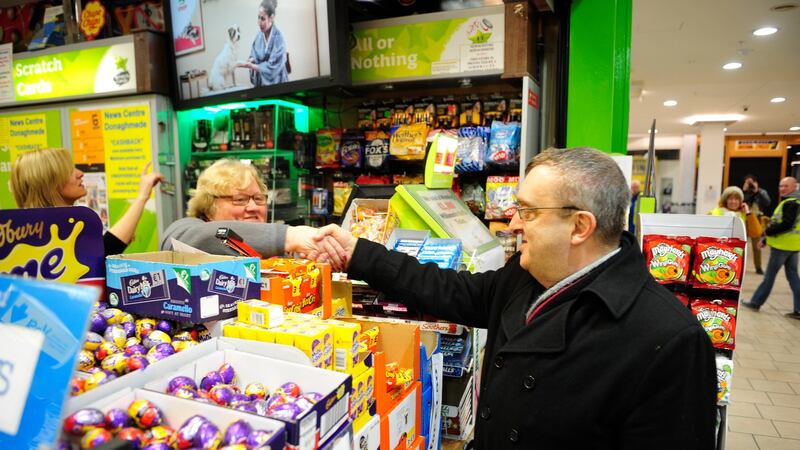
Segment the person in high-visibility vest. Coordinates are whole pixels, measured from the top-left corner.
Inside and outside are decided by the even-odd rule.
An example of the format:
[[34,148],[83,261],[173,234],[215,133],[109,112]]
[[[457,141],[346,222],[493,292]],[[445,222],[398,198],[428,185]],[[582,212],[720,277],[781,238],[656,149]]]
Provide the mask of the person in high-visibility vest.
[[749,302],[743,301],[744,306],[757,311],[766,301],[772,289],[778,271],[783,266],[793,295],[793,311],[785,315],[788,317],[800,320],[800,276],[798,276],[798,253],[800,249],[800,218],[798,211],[800,207],[800,192],[798,192],[798,181],[792,177],[787,177],[780,180],[779,191],[783,200],[777,206],[769,224],[765,231],[766,239],[766,245],[770,246],[770,255],[762,283],[757,288]]

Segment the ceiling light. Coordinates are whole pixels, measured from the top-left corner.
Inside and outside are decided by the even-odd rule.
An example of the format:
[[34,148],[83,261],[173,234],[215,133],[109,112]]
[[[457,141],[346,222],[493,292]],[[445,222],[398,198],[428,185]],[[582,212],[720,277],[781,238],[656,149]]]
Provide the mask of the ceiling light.
[[664,106],[671,107],[675,106],[679,103],[675,100],[667,100],[663,102],[663,104]]
[[753,35],[758,36],[766,36],[774,34],[778,31],[778,29],[774,27],[763,27],[753,31]]
[[685,119],[685,123],[690,125],[694,125],[698,123],[709,122],[725,122],[730,123],[742,120],[745,116],[738,114],[709,114],[705,115],[699,115],[691,116]]
[[788,129],[791,131],[800,131],[800,126],[793,126]]
[[775,103],[781,103],[786,101],[786,98],[782,97],[775,97],[771,99],[770,102]]
[[742,67],[742,64],[738,62],[731,62],[724,65],[723,64],[723,69],[728,70],[734,70],[738,69]]
[[727,132],[728,130],[727,126],[726,128],[725,126],[723,129],[724,132]]

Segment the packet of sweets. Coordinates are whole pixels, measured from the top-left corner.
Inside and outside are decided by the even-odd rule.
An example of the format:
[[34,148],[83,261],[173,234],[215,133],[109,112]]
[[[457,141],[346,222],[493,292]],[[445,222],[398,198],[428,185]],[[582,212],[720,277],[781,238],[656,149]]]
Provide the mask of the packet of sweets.
[[690,270],[690,261],[693,239],[687,236],[644,235],[643,240],[643,251],[650,274],[661,284],[683,283],[687,281]]
[[735,300],[721,299],[716,299],[712,300],[699,298],[692,301],[691,306],[692,312],[706,331],[712,343],[715,348],[733,350],[735,346],[735,335],[737,308],[737,303]]
[[362,133],[350,132],[342,136],[340,151],[341,166],[346,167],[361,168],[362,164],[364,149],[364,136]]
[[390,141],[389,152],[392,157],[402,160],[421,160],[425,158],[426,145],[428,134],[428,125],[424,123],[419,123],[411,125],[402,125],[398,127],[390,137]]
[[380,170],[384,170],[388,167],[390,155],[389,152],[389,139],[387,134],[382,131],[369,131],[365,133],[364,161],[364,165],[367,169]]
[[516,194],[518,187],[519,177],[490,176],[487,178],[486,197],[486,204],[485,219],[511,219],[516,210]]
[[734,238],[724,238],[698,237],[693,250],[695,256],[692,270],[691,285],[696,288],[717,289],[728,289],[739,290],[741,285],[745,241]]
[[716,359],[717,373],[718,384],[717,401],[718,404],[728,404],[730,399],[731,384],[733,377],[733,368],[734,364],[732,360],[727,358],[718,356]]
[[319,129],[317,133],[316,166],[323,168],[338,168],[340,165],[340,148],[342,136],[342,129]]

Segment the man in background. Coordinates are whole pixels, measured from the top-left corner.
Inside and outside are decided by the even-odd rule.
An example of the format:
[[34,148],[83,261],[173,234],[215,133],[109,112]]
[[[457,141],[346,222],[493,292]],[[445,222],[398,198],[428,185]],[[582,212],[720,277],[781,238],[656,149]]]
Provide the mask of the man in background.
[[800,221],[798,221],[798,211],[800,207],[800,194],[797,180],[791,176],[781,179],[779,186],[779,192],[783,200],[778,204],[765,231],[766,239],[766,245],[770,245],[770,254],[768,263],[762,282],[756,289],[750,302],[742,301],[743,305],[751,309],[758,311],[766,301],[773,287],[777,273],[783,267],[793,295],[793,311],[785,315],[794,319],[800,319],[800,278],[798,274],[798,253],[800,249]]
[[[763,215],[770,204],[771,200],[767,191],[760,188],[756,176],[749,174],[745,176],[742,189],[744,194],[744,201],[748,206],[752,214],[761,222]],[[761,236],[751,237],[750,238],[754,263],[756,269],[756,273],[763,275],[760,242]]]
[[639,196],[641,188],[641,183],[637,180],[633,180],[630,185],[631,195],[631,199],[629,208],[628,221],[628,231],[635,236],[636,235],[635,224],[635,208],[636,202]]

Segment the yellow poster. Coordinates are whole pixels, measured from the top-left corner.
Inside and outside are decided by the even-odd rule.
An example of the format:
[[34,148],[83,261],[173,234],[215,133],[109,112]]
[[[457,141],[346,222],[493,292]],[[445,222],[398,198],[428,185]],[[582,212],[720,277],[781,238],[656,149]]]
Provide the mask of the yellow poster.
[[142,170],[151,159],[151,136],[149,104],[143,104],[102,110],[103,140],[103,145],[105,156],[105,170],[108,182],[108,195],[110,199],[131,199],[137,196],[139,188],[139,182]]
[[30,114],[4,117],[0,118],[0,151],[5,151],[9,152],[9,161],[15,161],[19,154],[47,147],[48,144],[47,122],[45,113],[39,113],[35,114]]

